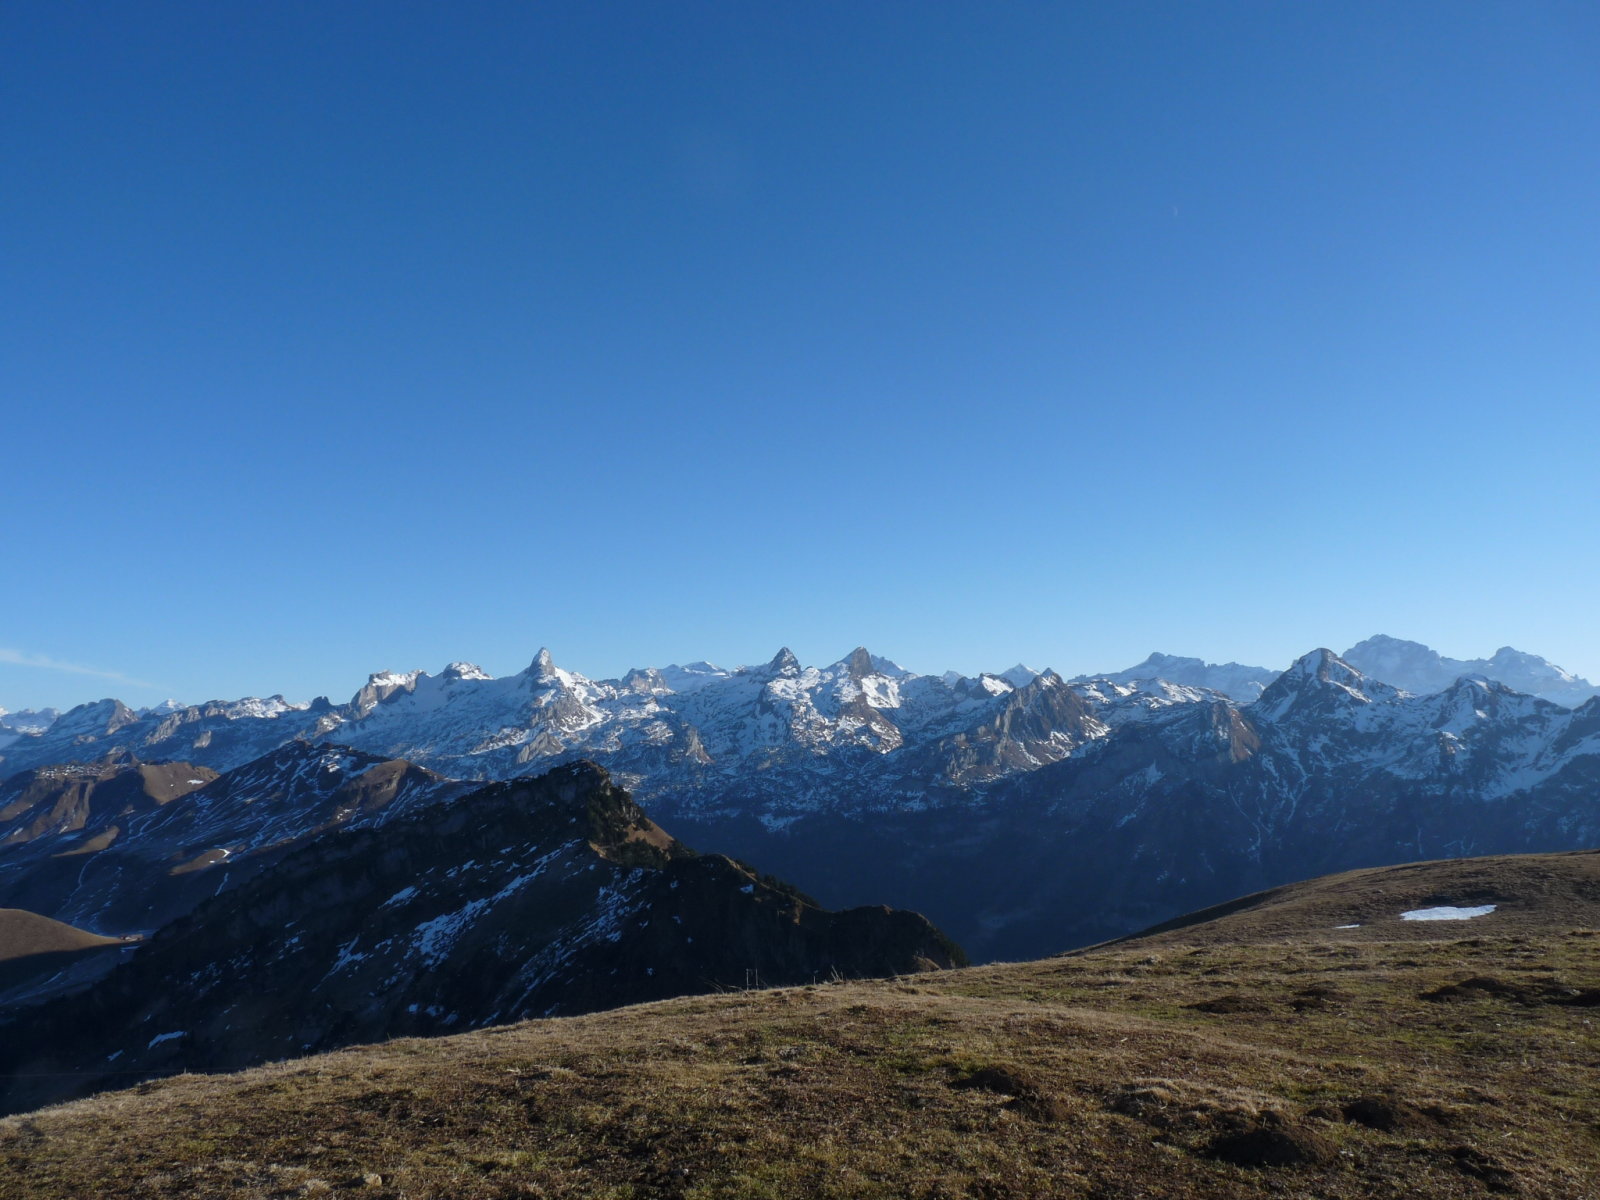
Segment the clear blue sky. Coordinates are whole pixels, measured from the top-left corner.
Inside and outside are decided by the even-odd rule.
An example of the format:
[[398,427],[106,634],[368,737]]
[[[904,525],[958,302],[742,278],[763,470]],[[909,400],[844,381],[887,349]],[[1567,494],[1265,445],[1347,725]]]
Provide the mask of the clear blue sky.
[[673,660],[757,661],[787,643],[807,662],[833,662],[860,642],[915,669],[1120,669],[1154,649],[1270,665],[1384,630],[1466,658],[1509,643],[1599,677],[1600,6],[1582,3],[466,3],[92,3],[10,0],[0,7],[0,441],[0,706],[352,692],[370,672],[472,659],[498,675],[522,669],[544,643],[562,664],[598,677]]

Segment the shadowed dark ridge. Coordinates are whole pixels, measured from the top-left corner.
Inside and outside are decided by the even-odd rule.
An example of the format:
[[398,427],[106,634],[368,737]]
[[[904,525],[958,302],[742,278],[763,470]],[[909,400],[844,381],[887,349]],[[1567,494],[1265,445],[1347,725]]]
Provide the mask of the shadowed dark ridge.
[[963,964],[961,950],[919,914],[874,906],[834,912],[819,908],[794,889],[719,855],[699,855],[664,833],[600,767],[578,762],[537,777],[496,784],[386,823],[322,837],[162,929],[129,961],[88,992],[18,1015],[0,1039],[0,1105],[12,1111],[79,1095],[137,1076],[224,1070],[397,1036],[446,1033],[533,1016],[563,1015],[722,989],[908,973]]

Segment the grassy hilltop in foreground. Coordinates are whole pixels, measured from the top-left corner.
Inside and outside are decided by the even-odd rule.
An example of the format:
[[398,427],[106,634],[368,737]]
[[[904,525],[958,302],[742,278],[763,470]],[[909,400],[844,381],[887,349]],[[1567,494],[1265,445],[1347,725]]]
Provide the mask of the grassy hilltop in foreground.
[[[397,1041],[219,1077],[185,1076],[0,1122],[0,1197],[357,1195],[375,1197],[1211,1197],[1580,1197],[1600,1195],[1600,1037],[1600,854],[1572,854],[1420,864],[1337,876],[1249,898],[1218,918],[1061,958],[903,978],[672,1000],[578,1018],[535,1021],[442,1039]],[[1465,921],[1402,922],[1404,910],[1494,904],[1494,912]]]

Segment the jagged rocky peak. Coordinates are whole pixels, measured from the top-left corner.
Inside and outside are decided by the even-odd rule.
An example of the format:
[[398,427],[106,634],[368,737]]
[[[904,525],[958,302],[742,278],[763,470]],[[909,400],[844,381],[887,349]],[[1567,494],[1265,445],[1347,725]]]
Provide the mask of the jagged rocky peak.
[[581,675],[558,666],[548,648],[542,647],[530,665],[522,675],[538,689],[548,689],[570,700],[585,691],[590,681]]
[[541,647],[525,673],[537,678],[543,679],[553,677],[557,669],[550,651],[547,647]]
[[1065,686],[1065,682],[1061,676],[1052,669],[1047,668],[1042,671],[1036,672],[1031,680],[1021,686],[1019,690],[1031,687],[1040,690]]
[[461,661],[455,661],[448,664],[441,673],[440,678],[444,683],[452,683],[465,680],[470,681],[487,681],[493,677],[473,663]]
[[419,670],[400,673],[386,670],[372,673],[366,685],[361,688],[352,699],[350,707],[357,716],[364,716],[379,704],[399,693],[413,691],[423,672]]
[[1471,718],[1483,719],[1489,716],[1513,716],[1518,713],[1529,714],[1541,708],[1551,708],[1555,703],[1543,698],[1519,692],[1500,681],[1483,674],[1470,674],[1461,676],[1439,694],[1443,713],[1447,719],[1464,720]]
[[764,672],[775,677],[780,676],[789,677],[798,676],[803,669],[797,658],[786,645],[780,649],[770,662],[765,665]]
[[94,734],[104,734],[113,733],[138,721],[137,715],[119,700],[111,697],[73,707],[59,718],[51,728],[55,733]]
[[1282,678],[1313,679],[1322,683],[1331,683],[1358,691],[1366,681],[1366,677],[1358,670],[1327,648],[1318,648],[1296,660]]
[[847,673],[853,678],[860,679],[874,673],[874,666],[871,654],[865,647],[857,646],[845,660]]
[[1393,699],[1399,694],[1396,688],[1367,676],[1327,648],[1319,648],[1298,659],[1263,692],[1250,711],[1268,720],[1277,720],[1307,705],[1318,708],[1330,703],[1358,702],[1367,703],[1377,699]]
[[661,671],[654,668],[632,668],[619,680],[619,685],[622,690],[643,695],[667,692],[671,690],[666,683]]

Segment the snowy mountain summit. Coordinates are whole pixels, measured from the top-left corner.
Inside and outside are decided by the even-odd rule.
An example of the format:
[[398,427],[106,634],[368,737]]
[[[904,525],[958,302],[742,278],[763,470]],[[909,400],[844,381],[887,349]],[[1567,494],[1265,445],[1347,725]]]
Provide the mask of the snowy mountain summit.
[[1369,638],[1348,649],[1342,657],[1365,674],[1376,677],[1417,695],[1445,691],[1463,676],[1479,676],[1500,682],[1515,691],[1541,697],[1574,708],[1600,693],[1600,688],[1539,656],[1503,646],[1487,659],[1458,660],[1445,657],[1423,644],[1380,634]]
[[1095,675],[1082,675],[1074,678],[1074,683],[1105,679],[1120,683],[1159,679],[1184,686],[1203,688],[1221,693],[1238,702],[1249,703],[1258,698],[1280,673],[1263,667],[1254,667],[1232,662],[1220,664],[1205,663],[1201,658],[1175,656],[1153,651],[1143,662],[1125,670]]

